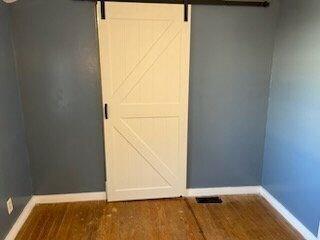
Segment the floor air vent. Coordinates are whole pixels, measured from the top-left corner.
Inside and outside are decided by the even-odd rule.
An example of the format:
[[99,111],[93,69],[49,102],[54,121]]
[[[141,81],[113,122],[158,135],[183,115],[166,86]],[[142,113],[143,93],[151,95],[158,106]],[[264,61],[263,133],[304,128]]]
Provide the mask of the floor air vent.
[[196,199],[197,203],[202,204],[206,204],[210,203],[217,204],[221,204],[223,202],[220,197],[197,197]]

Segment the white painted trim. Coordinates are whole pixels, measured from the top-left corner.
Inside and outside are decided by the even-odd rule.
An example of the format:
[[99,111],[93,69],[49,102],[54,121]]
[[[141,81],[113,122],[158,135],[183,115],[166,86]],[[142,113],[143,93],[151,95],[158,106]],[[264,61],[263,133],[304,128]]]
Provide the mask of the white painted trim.
[[[190,197],[204,196],[221,195],[236,195],[253,194],[257,195],[259,194],[269,202],[272,207],[276,210],[307,240],[315,240],[320,239],[315,236],[295,217],[276,199],[270,194],[267,190],[260,186],[248,186],[246,187],[231,187],[209,188],[196,188],[187,190],[187,196]],[[106,192],[90,192],[86,193],[59,194],[49,195],[36,195],[31,198],[9,232],[5,239],[6,240],[13,240],[16,236],[36,204],[54,203],[73,202],[89,201],[106,200]],[[319,233],[320,231],[320,225],[319,227]]]
[[320,224],[319,229],[318,238],[311,232],[295,217],[277,200],[266,190],[261,186],[247,186],[245,187],[231,187],[209,188],[196,188],[187,190],[187,196],[190,197],[206,196],[225,195],[238,195],[253,194],[257,195],[259,194],[268,201],[270,205],[282,215],[306,240],[320,240]]
[[86,193],[78,193],[64,194],[44,195],[35,195],[34,198],[36,203],[39,204],[57,203],[72,202],[94,201],[101,200],[106,200],[106,192],[90,192]]
[[12,3],[18,1],[16,0],[2,0],[7,3]]
[[195,188],[187,189],[187,196],[190,197],[206,196],[223,195],[236,195],[255,194],[259,194],[260,192],[260,186],[245,186],[241,187],[228,187],[208,188]]
[[15,239],[15,238],[34,207],[36,204],[57,203],[72,202],[93,201],[102,200],[106,200],[106,192],[90,192],[86,193],[79,193],[65,194],[43,195],[34,195],[29,201],[9,232],[6,237],[5,240],[11,240]]
[[31,198],[24,208],[20,215],[17,219],[16,221],[7,235],[5,239],[6,240],[11,240],[15,239],[15,238],[26,220],[34,207],[36,203],[34,197],[31,197]]
[[260,192],[261,196],[265,198],[273,208],[279,212],[299,233],[307,240],[317,240],[317,237],[313,235],[313,233],[308,230],[301,222],[284,207],[279,201],[270,194],[267,190],[262,187],[261,186]]

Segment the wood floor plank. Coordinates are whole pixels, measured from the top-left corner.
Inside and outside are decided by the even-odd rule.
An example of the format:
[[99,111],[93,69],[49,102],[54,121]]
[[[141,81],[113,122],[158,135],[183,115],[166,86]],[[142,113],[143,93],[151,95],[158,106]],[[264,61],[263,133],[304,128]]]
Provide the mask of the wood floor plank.
[[50,229],[47,236],[43,239],[56,239],[56,236],[59,231],[60,227],[65,215],[66,215],[67,205],[69,204],[55,204],[54,206],[50,207],[50,205],[46,205],[48,206],[47,211],[52,211],[53,213],[54,218]]
[[48,212],[47,212],[45,207],[40,205],[38,206],[36,206],[36,208],[34,212],[36,215],[34,219],[34,221],[30,226],[30,231],[29,231],[26,232],[27,236],[28,237],[23,239],[32,240],[37,239],[37,238],[44,226],[43,225],[43,224],[47,218],[47,216]]
[[297,240],[304,239],[260,196],[222,196],[223,204],[199,204],[192,198],[185,198],[143,201],[120,202],[108,203],[104,201],[37,205],[21,229],[16,239],[21,240],[91,240],[214,240]]
[[188,199],[205,234],[207,240],[215,240],[220,239],[229,240],[245,240],[249,239],[266,240],[276,239],[279,240],[299,240],[304,239],[296,231],[292,229],[285,220],[278,213],[274,211],[270,205],[266,204],[265,200],[258,196],[249,195],[245,196],[222,196],[223,204],[197,204],[194,199]]
[[37,232],[38,233],[37,236],[36,240],[40,240],[45,239],[47,238],[53,225],[55,218],[55,214],[56,216],[55,210],[58,206],[55,204],[54,204],[49,207],[53,210],[49,211],[48,211],[45,209],[43,210],[44,212],[43,222],[41,222],[41,226]]
[[39,209],[38,207],[34,207],[32,211],[29,216],[20,230],[18,236],[17,234],[16,240],[23,239],[27,239],[28,236],[32,230],[32,227],[36,225],[36,221],[38,221],[37,215],[38,216]]

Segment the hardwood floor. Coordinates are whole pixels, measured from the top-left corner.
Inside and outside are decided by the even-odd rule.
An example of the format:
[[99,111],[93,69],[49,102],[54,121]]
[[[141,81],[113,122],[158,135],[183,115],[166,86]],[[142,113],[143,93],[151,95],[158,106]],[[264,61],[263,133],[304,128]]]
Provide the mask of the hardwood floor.
[[173,199],[142,201],[107,203],[103,201],[89,202],[37,205],[17,236],[16,240],[42,240],[46,239],[67,240],[75,239],[132,240],[199,240],[290,240],[303,239],[298,233],[289,226],[286,222],[265,200],[258,196],[222,196],[223,204],[197,204],[195,199]]

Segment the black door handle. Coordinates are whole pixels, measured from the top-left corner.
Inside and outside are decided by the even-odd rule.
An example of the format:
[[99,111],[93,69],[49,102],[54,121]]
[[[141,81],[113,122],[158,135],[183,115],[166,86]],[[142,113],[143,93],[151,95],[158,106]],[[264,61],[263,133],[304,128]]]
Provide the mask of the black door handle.
[[105,103],[104,108],[105,119],[108,119],[108,104],[106,104]]

